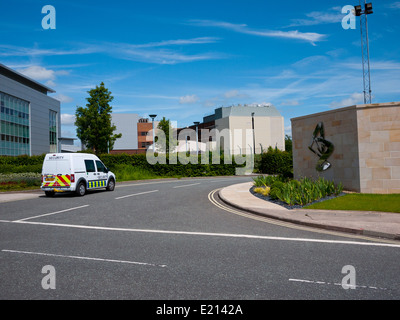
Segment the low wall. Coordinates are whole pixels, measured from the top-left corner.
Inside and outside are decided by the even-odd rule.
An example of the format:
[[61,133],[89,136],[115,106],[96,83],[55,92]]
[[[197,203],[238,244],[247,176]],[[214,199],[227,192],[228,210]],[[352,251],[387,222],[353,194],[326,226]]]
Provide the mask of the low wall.
[[[364,193],[400,193],[400,102],[360,105],[337,109],[292,119],[293,160],[294,164],[294,177],[298,179],[305,176],[316,178],[320,176],[337,183],[342,182],[346,190]],[[316,170],[318,165],[320,171]]]

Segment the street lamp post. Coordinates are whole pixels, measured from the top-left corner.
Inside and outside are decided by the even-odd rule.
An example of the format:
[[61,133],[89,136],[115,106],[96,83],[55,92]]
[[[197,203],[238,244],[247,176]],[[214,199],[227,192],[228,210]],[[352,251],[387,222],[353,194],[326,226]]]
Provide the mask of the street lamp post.
[[199,122],[194,122],[194,123],[196,126],[196,147],[197,153],[196,151],[197,157],[199,153],[198,138],[198,125],[201,123]]
[[152,115],[149,115],[152,120],[153,134],[153,153],[155,153],[155,118],[158,116],[154,114],[150,114]]
[[253,151],[254,155],[256,153],[255,148],[255,131],[254,118],[255,114],[254,112],[251,114],[252,118],[252,122],[253,138]]

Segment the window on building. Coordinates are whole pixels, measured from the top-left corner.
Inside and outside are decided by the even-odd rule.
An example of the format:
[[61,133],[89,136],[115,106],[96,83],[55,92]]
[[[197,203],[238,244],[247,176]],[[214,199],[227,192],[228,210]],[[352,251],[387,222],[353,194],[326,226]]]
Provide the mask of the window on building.
[[30,141],[29,106],[29,102],[23,100],[9,95],[2,92],[0,92],[0,132],[1,136],[0,143],[0,155],[12,156],[25,155],[30,155]]
[[149,147],[152,143],[150,142],[142,142],[141,144],[141,148],[145,148]]
[[57,125],[57,112],[53,111],[54,110],[49,110],[49,126],[50,146],[50,153],[56,153],[58,150],[58,144]]

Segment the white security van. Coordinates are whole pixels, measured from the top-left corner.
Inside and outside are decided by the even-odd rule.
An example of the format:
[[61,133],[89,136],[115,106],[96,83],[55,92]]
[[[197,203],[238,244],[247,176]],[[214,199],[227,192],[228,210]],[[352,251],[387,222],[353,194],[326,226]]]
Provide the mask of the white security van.
[[74,153],[64,153],[60,154],[47,154],[45,157],[42,170],[42,184],[41,188],[48,197],[54,196],[56,192],[76,192],[77,195],[84,196],[88,190],[92,190],[105,188],[109,191],[114,191],[115,187],[116,179],[115,175],[104,165],[98,157],[92,154]]

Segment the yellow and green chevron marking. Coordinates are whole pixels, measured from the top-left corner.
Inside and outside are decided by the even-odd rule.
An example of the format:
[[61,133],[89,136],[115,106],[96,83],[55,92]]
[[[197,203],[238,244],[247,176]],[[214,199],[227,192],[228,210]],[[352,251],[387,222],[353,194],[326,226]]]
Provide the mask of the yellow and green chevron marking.
[[95,188],[106,187],[106,180],[100,180],[96,181],[88,181],[88,189]]

